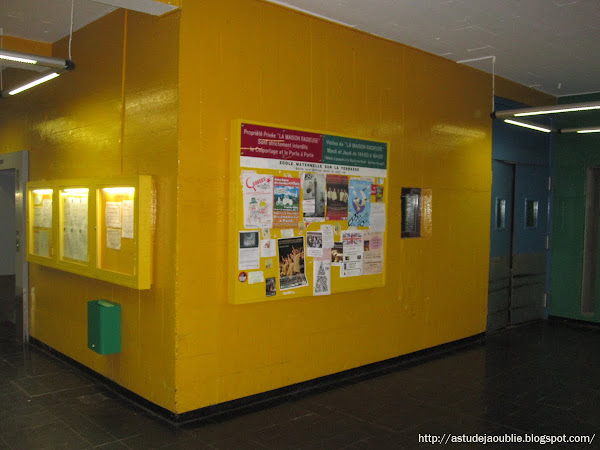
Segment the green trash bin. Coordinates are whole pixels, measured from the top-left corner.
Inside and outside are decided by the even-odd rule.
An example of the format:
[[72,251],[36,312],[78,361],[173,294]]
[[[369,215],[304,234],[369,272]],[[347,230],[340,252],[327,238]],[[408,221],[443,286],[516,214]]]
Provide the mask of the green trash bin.
[[119,304],[104,300],[88,301],[88,348],[102,355],[119,353],[121,350],[121,308]]

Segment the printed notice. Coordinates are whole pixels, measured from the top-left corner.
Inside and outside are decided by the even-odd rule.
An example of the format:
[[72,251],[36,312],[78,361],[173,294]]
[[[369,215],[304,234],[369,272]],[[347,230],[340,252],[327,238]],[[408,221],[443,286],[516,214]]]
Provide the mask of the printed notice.
[[133,239],[134,235],[134,200],[123,200],[122,205],[122,238]]
[[385,231],[386,223],[385,203],[372,203],[371,207],[370,230],[374,232],[381,232]]
[[347,230],[342,232],[343,254],[343,263],[341,267],[340,276],[345,277],[359,276],[363,274],[363,254],[364,250],[363,239],[363,231],[349,231]]
[[110,249],[119,250],[121,249],[121,230],[113,228],[107,228],[106,243],[106,247]]
[[326,180],[325,175],[321,174],[307,173],[303,173],[301,177],[303,194],[303,215],[306,222],[311,222],[324,221],[325,216],[326,198]]
[[50,256],[50,236],[48,231],[44,230],[36,230],[34,234],[34,254],[41,256],[48,257]]
[[107,228],[121,228],[122,224],[121,217],[121,202],[106,202],[105,207],[105,224]]
[[331,295],[331,261],[327,260],[319,259],[314,261],[313,286],[313,295],[317,296],[320,295]]
[[307,246],[307,251],[306,255],[309,257],[315,257],[319,258],[323,256],[323,247],[322,242],[323,240],[321,232],[307,232],[307,238],[306,236]]
[[322,241],[322,245],[323,249],[329,249],[333,248],[334,244],[334,229],[333,225],[321,225]]
[[264,258],[275,257],[276,255],[276,240],[274,239],[265,239],[261,240],[261,245],[260,249],[261,257]]
[[241,231],[239,234],[239,248],[238,269],[243,270],[260,269],[260,248],[259,231]]
[[254,271],[248,273],[248,284],[256,284],[265,282],[264,277],[264,273],[261,271]]
[[364,261],[363,274],[365,275],[383,273],[383,233],[377,232],[364,232]]
[[341,266],[343,262],[343,243],[341,242],[334,242],[334,244],[332,248],[331,249],[331,262],[333,266]]
[[327,188],[327,205],[326,220],[348,220],[348,202],[349,198],[348,189],[348,176],[327,174],[326,178]]
[[244,226],[247,228],[271,228],[273,225],[273,176],[249,173],[242,175],[243,191],[244,217]]

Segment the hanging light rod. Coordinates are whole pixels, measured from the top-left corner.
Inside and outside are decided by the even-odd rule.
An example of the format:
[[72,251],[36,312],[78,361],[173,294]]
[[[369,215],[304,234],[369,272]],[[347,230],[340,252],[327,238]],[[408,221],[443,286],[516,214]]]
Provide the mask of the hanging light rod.
[[521,120],[517,121],[515,120],[505,119],[504,122],[507,123],[514,125],[547,133],[551,133],[553,130],[550,128],[545,127],[529,122]]
[[567,104],[561,106],[555,105],[543,107],[539,107],[523,108],[499,111],[492,113],[494,118],[517,117],[521,117],[541,115],[564,113],[581,111],[600,110],[600,102],[587,102]]
[[568,128],[559,130],[560,134],[569,133],[576,133],[580,134],[595,133],[600,133],[600,127],[589,127],[585,128]]
[[[73,62],[69,60],[58,58],[13,51],[2,49],[0,49],[0,60],[12,61],[13,62],[42,66],[57,69],[63,68],[69,70],[75,67]],[[70,69],[69,66],[73,66]]]
[[73,61],[69,59],[64,59],[13,51],[0,49],[0,66],[3,60],[18,64],[23,64],[26,69],[28,65],[33,65],[41,67],[46,67],[49,69],[33,79],[29,80],[24,84],[15,88],[6,89],[0,92],[0,97],[5,97],[12,96],[57,77],[63,73],[74,69],[75,65]]

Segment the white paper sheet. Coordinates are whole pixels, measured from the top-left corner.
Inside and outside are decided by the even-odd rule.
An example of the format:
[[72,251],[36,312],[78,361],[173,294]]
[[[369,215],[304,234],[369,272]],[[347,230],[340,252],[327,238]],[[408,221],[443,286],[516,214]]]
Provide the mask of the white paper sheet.
[[313,270],[313,295],[317,296],[320,295],[331,295],[331,261],[329,260],[320,259],[314,261]]
[[107,228],[106,247],[110,249],[121,250],[121,230],[113,228]]
[[306,256],[311,257],[315,257],[319,258],[323,256],[322,233],[320,232],[307,232],[306,245]]
[[363,274],[365,275],[383,273],[383,233],[377,232],[364,232],[364,257]]
[[333,248],[334,244],[334,229],[333,225],[321,225],[320,230],[321,228],[322,236],[322,243],[323,249],[329,249]]
[[239,243],[238,266],[238,270],[243,270],[260,269],[260,248],[259,231],[239,231]]
[[261,240],[261,250],[260,248],[261,256],[262,258],[275,257],[276,255],[276,240],[274,239],[265,239]]
[[122,205],[122,238],[133,239],[134,235],[134,200],[123,200]]
[[256,284],[264,282],[264,273],[261,271],[254,271],[248,273],[248,284]]
[[107,228],[121,228],[122,224],[121,217],[121,202],[106,202],[105,207],[105,222]]
[[385,203],[372,203],[371,206],[370,230],[374,232],[384,232],[386,227]]
[[40,230],[35,233],[34,238],[34,253],[40,256],[49,257],[50,255],[49,251],[50,247],[50,235],[48,231],[44,230]]

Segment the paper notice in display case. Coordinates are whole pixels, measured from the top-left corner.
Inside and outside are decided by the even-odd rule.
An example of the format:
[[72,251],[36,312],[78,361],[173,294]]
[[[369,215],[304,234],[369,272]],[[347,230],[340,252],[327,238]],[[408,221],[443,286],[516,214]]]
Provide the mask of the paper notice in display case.
[[34,240],[33,238],[34,244],[34,254],[41,256],[48,257],[50,256],[50,236],[47,230],[36,230],[34,233]]
[[121,202],[105,202],[105,222],[107,228],[121,228],[122,224],[121,217]]
[[122,200],[122,238],[134,239],[134,200]]
[[121,249],[121,229],[108,228],[106,238],[106,247],[110,249],[119,250]]
[[346,277],[359,276],[363,274],[363,255],[364,251],[363,236],[363,232],[361,231],[352,230],[352,231],[342,231],[343,255],[343,263],[341,267],[340,274],[341,277]]

